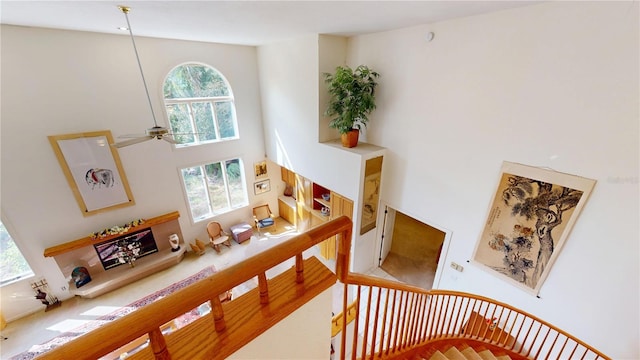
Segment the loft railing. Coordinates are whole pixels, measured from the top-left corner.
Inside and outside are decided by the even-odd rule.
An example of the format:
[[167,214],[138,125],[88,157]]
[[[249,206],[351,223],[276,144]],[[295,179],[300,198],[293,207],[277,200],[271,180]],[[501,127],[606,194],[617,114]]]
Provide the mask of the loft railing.
[[[595,349],[563,331],[523,311],[487,298],[463,293],[422,289],[399,283],[349,272],[352,222],[343,215],[256,255],[105,325],[42,355],[38,359],[96,359],[134,343],[148,343],[146,347],[132,355],[128,359],[224,359],[340,280],[344,287],[342,320],[334,319],[334,326],[348,326],[337,330],[341,359],[377,359],[402,358],[410,352],[433,343],[454,339],[481,341],[527,357],[539,359],[609,359]],[[337,234],[338,248],[335,275],[314,257],[303,259],[303,251]],[[209,313],[181,328],[163,333],[177,317],[204,305],[210,309]],[[222,305],[219,296],[257,276],[258,286],[246,294]],[[294,258],[293,268],[267,280],[267,271]],[[259,311],[266,305],[270,311]]]
[[[314,257],[303,259],[303,251],[337,234],[343,249],[350,249],[352,222],[343,216],[283,242],[204,279],[145,306],[123,317],[106,324],[42,355],[37,359],[97,359],[141,338],[148,337],[148,345],[127,359],[223,359],[232,354],[309,301],[336,283],[337,276]],[[210,312],[182,328],[163,334],[163,330],[177,318],[203,305],[210,307]],[[219,295],[257,277],[258,287],[229,302],[222,304]],[[336,272],[339,277],[346,277],[349,252],[342,250],[337,259]],[[293,257],[295,262],[292,268],[277,276],[267,279],[267,271],[281,264],[289,262]],[[260,311],[267,306],[269,311]]]

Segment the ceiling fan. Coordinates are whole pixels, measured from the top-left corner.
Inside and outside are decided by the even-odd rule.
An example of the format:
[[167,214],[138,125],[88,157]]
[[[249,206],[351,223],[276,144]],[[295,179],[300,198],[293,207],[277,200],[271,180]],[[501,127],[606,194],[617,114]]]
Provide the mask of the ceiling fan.
[[137,62],[139,68],[153,120],[154,126],[145,130],[145,134],[131,135],[123,135],[118,138],[132,138],[130,139],[117,142],[111,145],[117,148],[121,148],[127,146],[139,143],[153,139],[163,140],[173,144],[177,144],[173,137],[173,134],[165,127],[159,126],[156,119],[145,78],[138,53],[135,41],[129,20],[128,15],[130,8],[126,6],[119,5],[118,7],[125,17],[127,24],[127,28],[129,32],[133,46]]

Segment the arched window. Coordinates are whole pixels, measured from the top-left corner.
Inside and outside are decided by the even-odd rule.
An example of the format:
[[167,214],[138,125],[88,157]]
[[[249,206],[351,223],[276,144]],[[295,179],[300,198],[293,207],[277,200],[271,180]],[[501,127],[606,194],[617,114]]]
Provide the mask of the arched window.
[[236,114],[233,95],[230,86],[222,74],[212,67],[202,64],[190,63],[175,67],[166,77],[163,87],[165,106],[171,129],[175,139],[182,147],[238,138]]

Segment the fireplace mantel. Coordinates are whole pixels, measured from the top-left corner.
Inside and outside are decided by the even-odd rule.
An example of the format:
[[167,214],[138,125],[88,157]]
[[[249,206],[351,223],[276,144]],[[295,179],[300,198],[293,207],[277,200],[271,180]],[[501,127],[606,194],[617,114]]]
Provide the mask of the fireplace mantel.
[[[125,234],[116,234],[114,235],[110,235],[103,237],[97,237],[89,236],[51,247],[45,249],[44,254],[45,257],[52,257],[72,251],[86,246],[90,246],[107,241],[114,238],[120,237]],[[153,227],[154,225],[158,225],[173,220],[178,219],[180,215],[178,211],[173,212],[158,216],[147,220],[138,226],[130,228],[128,232],[133,232]]]
[[[95,297],[179,263],[184,256],[186,249],[178,220],[180,215],[178,211],[169,213],[148,219],[144,223],[130,228],[126,233],[110,235],[99,237],[89,236],[58,245],[45,249],[44,256],[54,258],[61,272],[70,279],[68,288],[71,294],[89,298]],[[134,269],[125,264],[105,271],[94,245],[146,229],[151,229],[158,251],[137,259]],[[76,267],[86,267],[92,280],[78,289],[70,275]],[[181,240],[181,247],[179,251],[173,251],[168,240],[172,234],[176,234]]]

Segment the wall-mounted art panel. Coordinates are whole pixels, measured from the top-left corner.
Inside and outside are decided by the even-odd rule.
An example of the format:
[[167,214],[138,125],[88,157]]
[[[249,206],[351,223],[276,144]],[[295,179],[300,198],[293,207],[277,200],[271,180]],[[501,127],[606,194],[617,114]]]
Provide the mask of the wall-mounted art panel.
[[477,243],[473,258],[474,263],[524,290],[537,295],[554,262],[567,239],[596,181],[547,169],[528,166],[504,161],[498,185],[493,198],[484,229]]
[[135,204],[134,200],[121,164],[118,153],[115,148],[111,146],[113,138],[109,130],[93,132],[48,136],[51,144],[83,215],[87,216],[102,211]]

